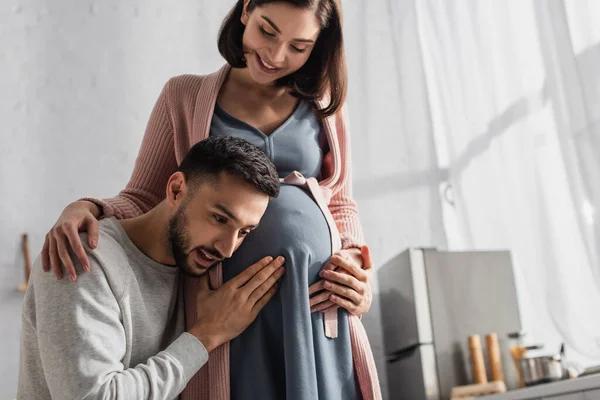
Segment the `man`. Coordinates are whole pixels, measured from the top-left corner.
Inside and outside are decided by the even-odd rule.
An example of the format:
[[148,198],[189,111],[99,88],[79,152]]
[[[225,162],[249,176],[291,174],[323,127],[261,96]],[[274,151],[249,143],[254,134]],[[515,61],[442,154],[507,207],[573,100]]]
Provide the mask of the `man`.
[[[93,268],[74,283],[57,279],[43,272],[39,257],[34,266],[23,307],[20,372],[18,399],[83,399],[108,398],[131,399],[169,399],[177,397],[189,380],[207,360],[209,351],[237,336],[250,324],[275,292],[277,280],[283,275],[283,258],[261,260],[215,291],[210,290],[206,272],[211,266],[232,255],[247,234],[257,226],[271,198],[279,194],[279,180],[274,166],[262,151],[241,139],[223,137],[207,139],[195,145],[182,162],[178,171],[170,177],[166,189],[166,199],[146,214],[129,220],[106,219],[99,222],[100,245],[94,250],[85,248]],[[183,304],[179,289],[179,272],[202,277],[197,324],[185,333]]]

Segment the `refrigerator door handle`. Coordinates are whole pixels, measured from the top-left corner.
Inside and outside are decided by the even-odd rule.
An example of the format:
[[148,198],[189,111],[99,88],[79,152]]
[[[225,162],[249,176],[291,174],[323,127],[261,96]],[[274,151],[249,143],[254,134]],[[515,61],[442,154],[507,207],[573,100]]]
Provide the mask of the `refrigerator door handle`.
[[424,342],[417,342],[403,348],[403,349],[398,350],[387,356],[387,362],[393,363],[410,356],[420,347],[426,345],[431,345],[434,343],[428,342],[430,343]]

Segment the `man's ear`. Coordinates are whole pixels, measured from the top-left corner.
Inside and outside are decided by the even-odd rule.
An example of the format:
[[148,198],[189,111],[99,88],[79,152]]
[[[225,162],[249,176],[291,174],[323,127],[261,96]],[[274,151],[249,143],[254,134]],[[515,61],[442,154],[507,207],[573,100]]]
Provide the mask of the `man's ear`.
[[241,20],[242,24],[246,26],[248,22],[249,18],[249,14],[247,10],[249,3],[252,0],[244,0],[244,3],[242,13],[240,20]]
[[166,196],[165,201],[170,204],[174,206],[179,204],[185,196],[187,189],[187,183],[184,174],[179,171],[171,175],[168,181],[166,188]]

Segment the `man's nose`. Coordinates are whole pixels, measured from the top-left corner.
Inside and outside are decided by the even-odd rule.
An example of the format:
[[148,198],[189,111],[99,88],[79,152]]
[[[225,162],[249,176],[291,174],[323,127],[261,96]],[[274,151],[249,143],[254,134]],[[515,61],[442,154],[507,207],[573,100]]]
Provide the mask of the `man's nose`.
[[224,236],[218,240],[215,244],[215,248],[219,251],[224,258],[230,258],[235,250],[237,242],[237,234],[229,234]]

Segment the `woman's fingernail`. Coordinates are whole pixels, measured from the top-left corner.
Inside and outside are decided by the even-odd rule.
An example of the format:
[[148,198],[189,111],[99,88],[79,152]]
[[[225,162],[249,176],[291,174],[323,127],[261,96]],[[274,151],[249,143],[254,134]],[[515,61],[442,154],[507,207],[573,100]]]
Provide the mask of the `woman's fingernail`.
[[60,280],[61,279],[58,273],[55,273],[55,276],[57,280]]
[[95,247],[93,248],[97,247],[97,239],[92,239],[92,247]]
[[73,283],[76,279],[76,275],[74,274],[70,274],[69,280],[70,279]]
[[328,282],[325,282],[324,285],[325,288],[330,288],[331,286],[332,285]]

